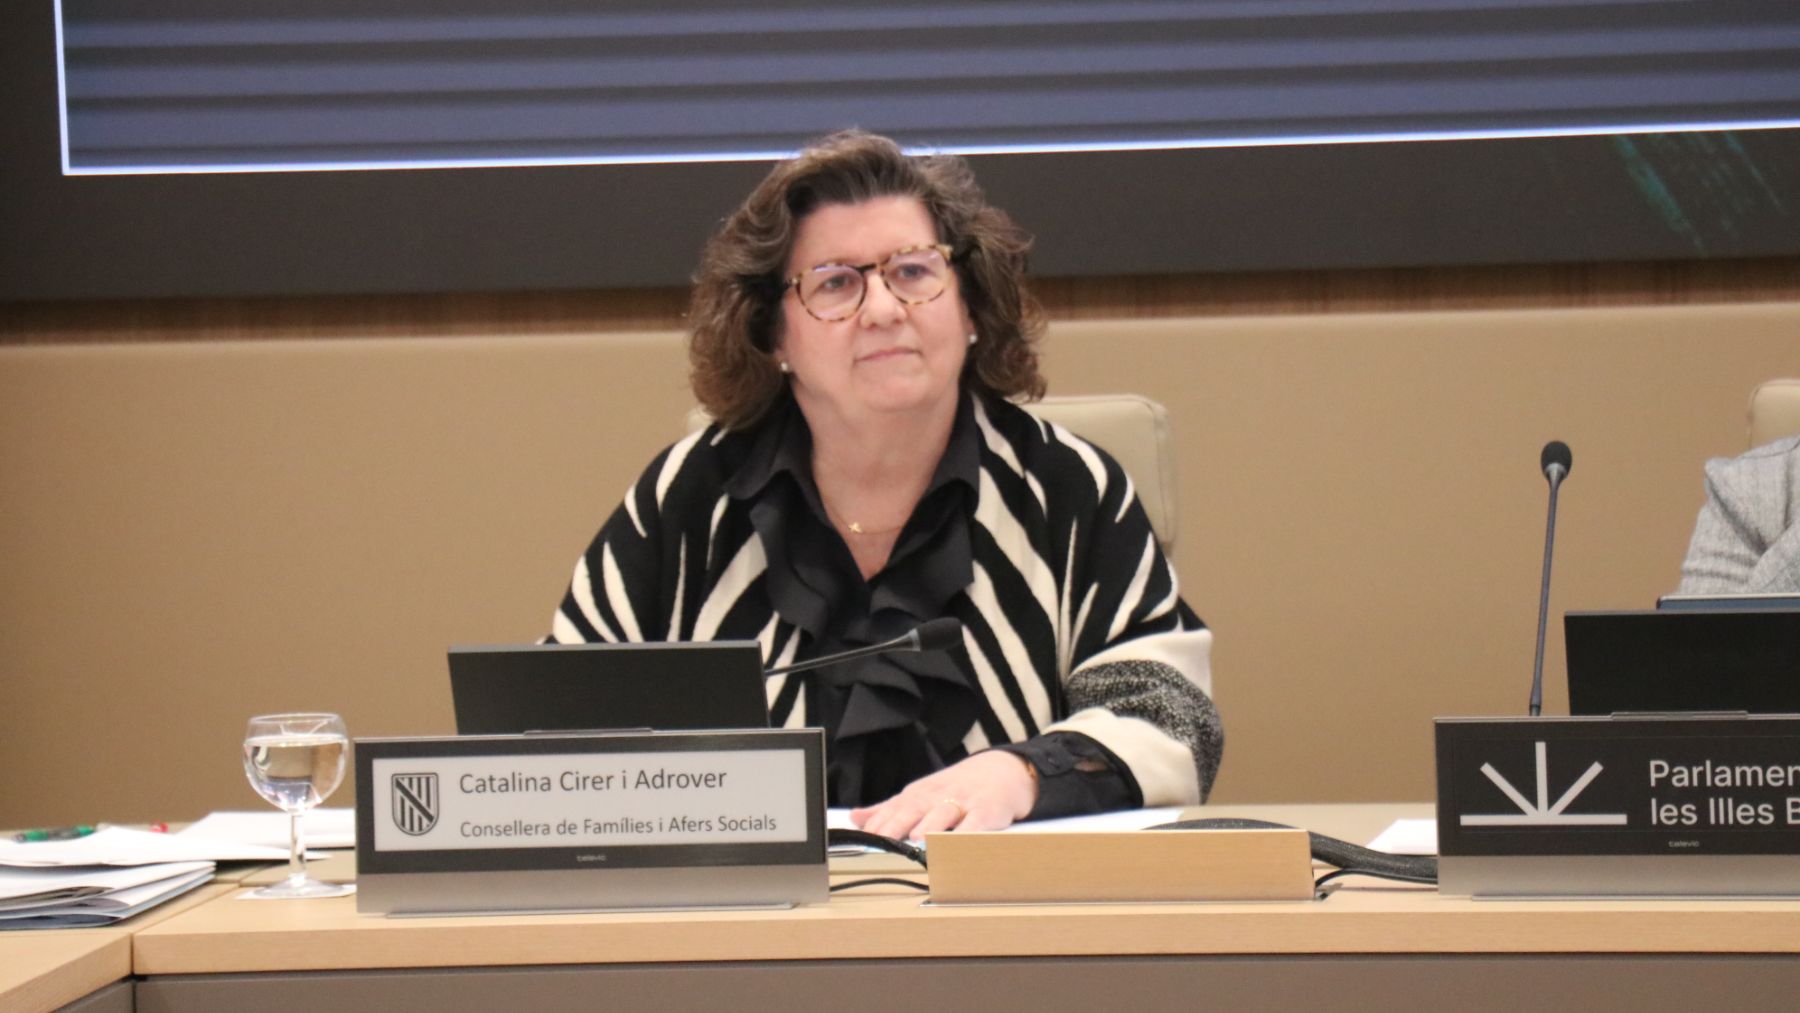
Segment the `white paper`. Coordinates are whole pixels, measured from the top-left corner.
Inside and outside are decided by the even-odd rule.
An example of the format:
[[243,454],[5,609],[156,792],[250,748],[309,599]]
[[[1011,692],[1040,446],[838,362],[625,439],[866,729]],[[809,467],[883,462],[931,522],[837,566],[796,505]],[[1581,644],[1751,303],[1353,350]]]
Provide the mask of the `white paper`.
[[[289,818],[285,812],[270,811],[224,811],[212,813],[179,832],[178,836],[202,838],[252,845],[281,848],[284,853],[289,846]],[[309,851],[318,848],[349,848],[355,846],[355,821],[353,808],[315,808],[301,815],[301,823],[305,843]]]
[[180,834],[159,833],[115,827],[106,827],[88,836],[72,840],[26,843],[0,842],[0,866],[28,868],[93,865],[125,866],[184,861],[287,861],[289,848],[236,843]]
[[1017,823],[1007,829],[1017,832],[1092,832],[1135,831],[1179,820],[1183,811],[1183,807],[1161,807],[1125,810]]
[[[1162,807],[1125,810],[1052,819],[1018,822],[1007,828],[1007,832],[1030,833],[1034,832],[1111,831],[1134,831],[1178,820],[1184,810],[1180,807]],[[827,811],[827,829],[858,829],[851,820],[848,808],[834,808]]]
[[25,902],[33,898],[57,894],[98,894],[137,886],[173,875],[213,868],[211,863],[197,862],[173,865],[134,866],[130,867],[48,868],[23,869],[13,868],[0,868],[0,902],[9,901]]
[[107,898],[94,898],[65,908],[53,907],[14,912],[0,912],[0,930],[23,930],[104,926],[123,920],[184,894],[209,881],[214,876],[210,863],[205,863],[206,867],[191,873],[158,880],[140,887],[119,891]]
[[52,868],[24,869],[0,868],[0,913],[47,906],[109,908],[126,907],[168,889],[176,879],[184,880],[195,875],[210,876],[216,867],[210,862],[186,862],[124,867]]
[[142,910],[151,905],[185,892],[212,879],[215,873],[211,863],[201,863],[203,867],[194,871],[149,883],[80,902],[72,907],[83,911],[92,910],[124,915]]
[[1432,818],[1399,819],[1389,826],[1369,844],[1370,849],[1396,855],[1415,855],[1428,856],[1437,854],[1437,841],[1436,820]]

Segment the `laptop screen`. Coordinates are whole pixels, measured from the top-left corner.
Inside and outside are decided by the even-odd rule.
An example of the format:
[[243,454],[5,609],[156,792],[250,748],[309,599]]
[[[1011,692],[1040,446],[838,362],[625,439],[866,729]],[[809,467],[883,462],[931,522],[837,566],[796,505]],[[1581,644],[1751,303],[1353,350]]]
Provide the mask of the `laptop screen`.
[[1625,712],[1732,712],[1800,714],[1800,610],[1714,609],[1566,613],[1565,640],[1571,715],[1603,715]]
[[652,643],[452,647],[447,655],[458,734],[515,734],[531,732],[632,729],[677,730],[768,727],[768,717],[760,645],[749,640],[696,643]]

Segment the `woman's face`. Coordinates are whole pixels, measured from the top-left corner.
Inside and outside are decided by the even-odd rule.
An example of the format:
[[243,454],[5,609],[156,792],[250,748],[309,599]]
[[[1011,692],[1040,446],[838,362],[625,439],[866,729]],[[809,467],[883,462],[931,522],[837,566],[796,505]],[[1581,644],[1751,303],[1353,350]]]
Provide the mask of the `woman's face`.
[[[895,296],[877,269],[864,272],[865,292],[861,306],[843,320],[820,321],[809,313],[792,287],[784,293],[776,357],[789,365],[795,398],[814,428],[829,420],[854,423],[873,421],[876,416],[922,412],[954,406],[972,327],[954,269],[948,270],[944,292],[928,303],[908,304]],[[883,197],[852,205],[832,204],[816,209],[799,223],[784,278],[802,274],[824,264],[859,265],[884,262],[897,251],[939,242],[931,216],[915,197]]]

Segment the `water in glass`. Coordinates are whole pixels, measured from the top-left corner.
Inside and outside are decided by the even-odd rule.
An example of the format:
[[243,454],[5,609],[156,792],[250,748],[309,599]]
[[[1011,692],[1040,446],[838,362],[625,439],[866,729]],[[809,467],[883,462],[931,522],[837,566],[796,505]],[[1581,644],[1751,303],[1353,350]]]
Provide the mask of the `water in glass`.
[[302,898],[338,896],[351,892],[354,887],[321,882],[307,876],[300,815],[327,799],[342,781],[350,744],[342,718],[329,713],[291,713],[253,717],[248,723],[243,745],[245,775],[258,794],[290,815],[290,850],[289,875],[282,882],[253,892],[257,897]]

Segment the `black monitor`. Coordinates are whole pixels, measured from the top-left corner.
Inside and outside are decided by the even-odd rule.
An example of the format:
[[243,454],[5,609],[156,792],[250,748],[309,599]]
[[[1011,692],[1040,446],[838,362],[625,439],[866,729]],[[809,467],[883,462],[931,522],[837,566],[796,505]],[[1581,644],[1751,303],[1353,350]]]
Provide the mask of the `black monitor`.
[[1565,642],[1571,715],[1598,715],[1637,712],[1732,712],[1800,714],[1800,609],[1710,609],[1573,612],[1565,614]]
[[620,729],[682,730],[769,727],[760,648],[754,641],[452,647],[448,658],[457,730],[460,735]]
[[1790,593],[1731,593],[1727,594],[1672,594],[1658,598],[1657,609],[1671,611],[1718,610],[1731,611],[1768,610],[1800,610],[1800,594]]

